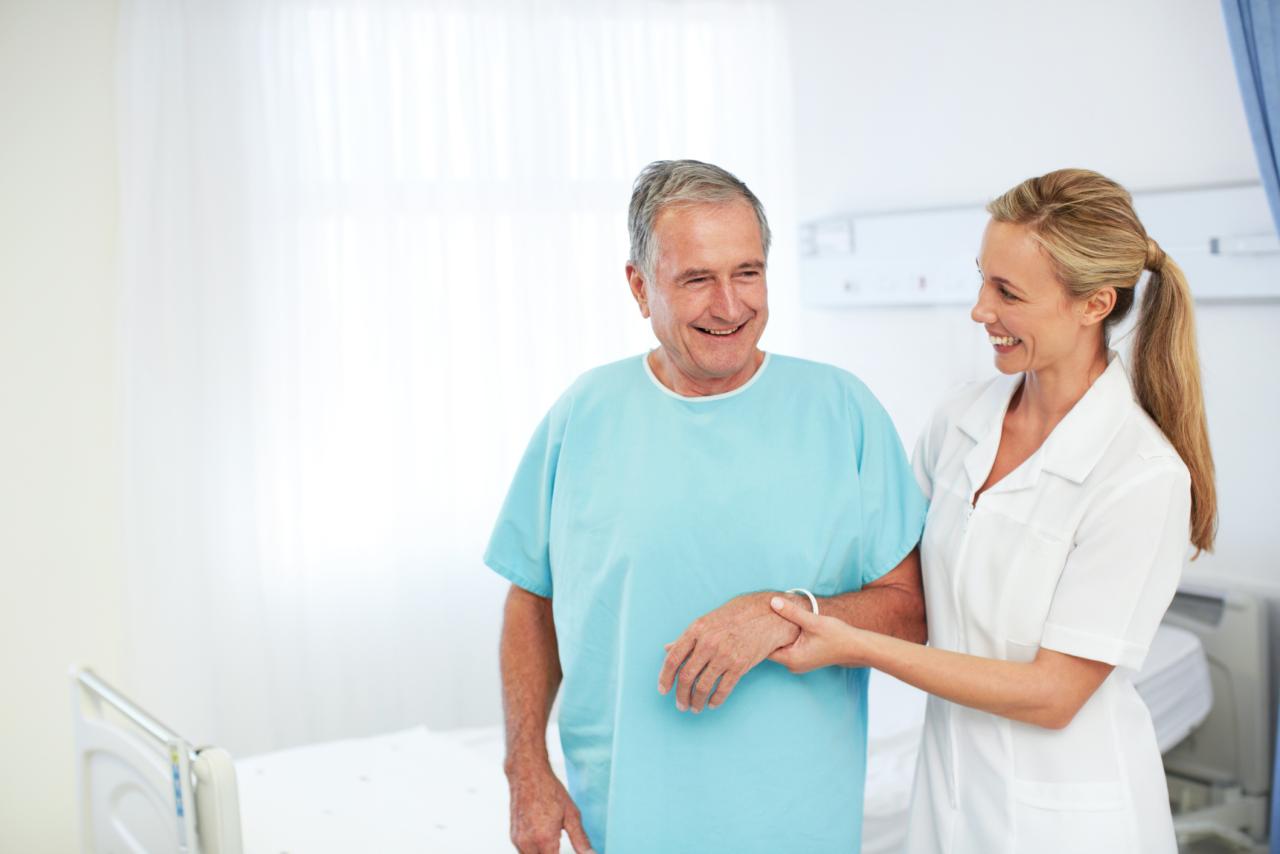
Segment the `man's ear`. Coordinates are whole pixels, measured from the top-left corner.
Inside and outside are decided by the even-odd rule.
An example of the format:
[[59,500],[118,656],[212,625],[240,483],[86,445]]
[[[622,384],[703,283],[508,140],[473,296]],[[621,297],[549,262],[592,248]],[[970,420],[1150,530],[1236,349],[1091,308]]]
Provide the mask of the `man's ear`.
[[630,290],[639,307],[642,317],[648,319],[650,315],[648,300],[648,284],[643,273],[635,264],[629,262],[626,266],[626,274]]
[[1108,286],[1099,289],[1082,302],[1081,320],[1084,324],[1090,326],[1102,323],[1115,307],[1116,303],[1116,291],[1114,287]]

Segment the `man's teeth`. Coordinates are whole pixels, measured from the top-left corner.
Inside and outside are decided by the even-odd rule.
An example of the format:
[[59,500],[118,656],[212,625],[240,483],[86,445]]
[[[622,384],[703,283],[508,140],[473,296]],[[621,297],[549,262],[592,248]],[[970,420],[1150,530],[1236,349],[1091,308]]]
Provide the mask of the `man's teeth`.
[[1009,346],[1020,343],[1022,339],[1011,336],[989,336],[989,342],[996,345]]
[[700,330],[712,335],[723,336],[730,335],[742,328],[740,324],[739,326],[724,330],[714,330],[700,327]]

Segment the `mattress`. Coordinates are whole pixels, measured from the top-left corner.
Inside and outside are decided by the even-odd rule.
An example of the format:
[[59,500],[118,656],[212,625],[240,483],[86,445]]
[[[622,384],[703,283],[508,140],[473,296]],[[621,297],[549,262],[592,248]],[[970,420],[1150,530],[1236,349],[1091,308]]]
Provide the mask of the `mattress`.
[[[418,727],[392,734],[309,745],[237,761],[244,854],[383,852],[449,852],[453,854],[484,854],[512,850],[508,838],[508,793],[502,769],[503,737],[499,726],[437,732]],[[865,854],[895,851],[902,841],[925,707],[925,694],[878,671],[872,671],[869,690],[868,755],[863,844]],[[1205,718],[1212,702],[1208,666],[1198,638],[1179,628],[1162,624],[1142,671],[1134,677],[1137,689],[1151,710],[1161,751],[1173,746]],[[548,751],[558,775],[565,777],[558,735],[553,726],[548,734]]]
[[1209,664],[1199,637],[1189,631],[1172,625],[1161,624],[1141,671],[1134,678],[1135,686],[1151,713],[1161,754],[1165,753],[1180,742],[1208,716],[1213,704],[1213,696]]
[[457,852],[461,854],[489,854],[508,850],[507,787],[500,762],[490,762],[456,739],[419,727],[386,735],[309,745],[240,760],[237,764],[244,854],[387,852]]

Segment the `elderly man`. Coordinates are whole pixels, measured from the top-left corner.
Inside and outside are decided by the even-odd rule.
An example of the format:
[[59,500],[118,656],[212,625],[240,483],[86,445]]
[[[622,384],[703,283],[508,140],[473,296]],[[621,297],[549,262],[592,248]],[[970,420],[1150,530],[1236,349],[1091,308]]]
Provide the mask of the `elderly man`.
[[[513,583],[506,603],[501,651],[513,841],[520,852],[557,852],[563,829],[578,852],[856,852],[859,846],[865,759],[866,672],[833,667],[798,676],[766,658],[797,638],[797,628],[771,611],[769,597],[780,590],[854,624],[921,641],[925,630],[917,553],[925,508],[889,417],[862,383],[838,368],[762,352],[757,345],[768,319],[766,272],[769,232],[762,205],[745,185],[723,169],[694,161],[661,162],[646,167],[636,181],[630,207],[631,258],[626,271],[631,292],[659,341],[657,350],[586,372],[562,395],[533,434],[494,530],[484,562]],[[551,772],[544,741],[549,711],[561,686],[560,731],[568,772],[568,792]]]

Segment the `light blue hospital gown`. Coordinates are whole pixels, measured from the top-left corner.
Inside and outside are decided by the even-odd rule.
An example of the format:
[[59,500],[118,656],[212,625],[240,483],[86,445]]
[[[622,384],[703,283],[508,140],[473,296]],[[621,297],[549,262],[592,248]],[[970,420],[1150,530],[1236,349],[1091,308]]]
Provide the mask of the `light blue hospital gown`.
[[799,676],[768,660],[745,675],[723,707],[697,715],[676,711],[673,697],[656,691],[664,647],[697,618],[743,592],[807,587],[820,596],[855,590],[893,569],[918,541],[926,509],[890,417],[856,377],[831,366],[769,354],[749,383],[730,393],[703,398],[682,398],[659,384],[641,356],[588,371],[556,402],[535,432],[516,473],[484,559],[491,568],[534,594],[552,598],[563,680],[559,724],[571,791],[595,850],[612,854],[666,852],[857,852],[860,842],[866,743],[866,671],[832,667]]

